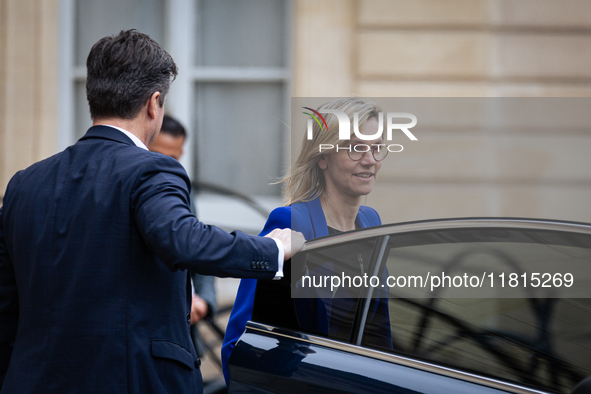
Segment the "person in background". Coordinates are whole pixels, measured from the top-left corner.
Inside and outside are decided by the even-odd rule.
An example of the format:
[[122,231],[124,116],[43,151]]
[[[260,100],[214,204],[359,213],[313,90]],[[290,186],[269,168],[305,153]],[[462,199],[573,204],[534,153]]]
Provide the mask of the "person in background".
[[[329,114],[324,116],[329,129],[313,124],[313,139],[309,140],[304,136],[301,152],[290,174],[283,179],[286,185],[284,191],[285,205],[272,211],[261,234],[266,234],[276,228],[287,227],[303,233],[306,240],[381,224],[381,219],[373,208],[361,205],[362,198],[371,192],[382,163],[388,153],[380,138],[371,141],[361,140],[351,132],[350,140],[339,141],[338,121],[335,115]],[[257,279],[243,279],[240,284],[222,347],[222,362],[225,380],[229,383],[228,361],[236,343],[244,331],[247,321],[251,320]],[[312,309],[298,314],[298,321],[303,328],[334,338],[344,329],[344,320],[327,310],[337,310],[346,315],[354,306],[350,297],[332,300],[317,299]],[[346,112],[353,126],[354,113],[359,113],[359,131],[364,134],[375,135],[379,127],[378,118],[382,107],[373,102],[365,102],[360,99],[337,99],[319,107],[323,109],[334,109]],[[386,293],[378,295],[379,301],[372,304],[373,313],[368,325],[374,327],[375,341],[391,348],[391,337]],[[337,149],[319,151],[320,143],[343,147],[364,144],[374,147],[369,151]]]
[[[217,307],[215,285],[215,277],[191,272],[191,276],[193,292],[191,310],[191,334],[194,346],[198,356],[201,358],[204,354],[204,347],[200,339],[197,324],[200,321],[206,318],[212,318],[215,314]],[[160,153],[171,157],[179,161],[183,153],[183,148],[187,135],[186,131],[182,124],[172,117],[168,115],[164,115],[162,125],[160,132],[153,143],[149,147],[150,151]],[[194,189],[192,189],[190,199],[191,210],[196,216]]]

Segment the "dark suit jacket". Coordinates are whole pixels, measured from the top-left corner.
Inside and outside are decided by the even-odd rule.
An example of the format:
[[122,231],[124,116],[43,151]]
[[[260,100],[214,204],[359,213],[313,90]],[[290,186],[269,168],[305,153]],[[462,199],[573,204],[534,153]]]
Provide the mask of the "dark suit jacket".
[[189,332],[190,290],[186,268],[208,275],[272,279],[277,269],[277,247],[273,239],[248,236],[239,232],[230,234],[198,222],[189,209],[189,179],[180,164],[172,158],[136,147],[130,139],[118,130],[103,125],[91,128],[77,144],[16,174],[9,183],[0,214],[0,393],[192,393],[201,391],[201,376]]
[[[289,228],[301,232],[307,241],[320,237],[329,235],[325,216],[319,198],[310,201],[296,204],[292,206],[275,208],[271,213],[260,235],[265,235],[277,228]],[[224,376],[227,384],[229,383],[228,364],[229,358],[236,343],[244,331],[247,321],[251,321],[257,280],[246,279],[241,281],[226,331],[222,347],[222,362]],[[372,207],[360,206],[356,221],[357,227],[363,228],[381,225],[381,220],[378,214]]]

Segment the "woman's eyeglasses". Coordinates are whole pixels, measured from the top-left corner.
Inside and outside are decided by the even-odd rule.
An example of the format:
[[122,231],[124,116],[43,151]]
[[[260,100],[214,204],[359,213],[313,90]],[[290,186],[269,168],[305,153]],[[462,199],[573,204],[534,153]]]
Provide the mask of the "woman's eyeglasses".
[[388,154],[388,150],[386,144],[374,144],[370,145],[364,144],[351,144],[348,150],[348,155],[350,159],[354,161],[358,161],[362,159],[367,152],[372,151],[373,158],[378,162],[384,160]]

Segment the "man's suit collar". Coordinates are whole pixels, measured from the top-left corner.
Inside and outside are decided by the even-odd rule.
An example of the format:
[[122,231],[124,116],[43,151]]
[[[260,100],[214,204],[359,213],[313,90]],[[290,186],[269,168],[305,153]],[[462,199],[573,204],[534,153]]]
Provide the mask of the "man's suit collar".
[[134,142],[122,132],[112,127],[99,125],[100,126],[92,126],[87,132],[80,140],[92,139],[93,138],[106,139],[123,143],[134,146],[136,146]]

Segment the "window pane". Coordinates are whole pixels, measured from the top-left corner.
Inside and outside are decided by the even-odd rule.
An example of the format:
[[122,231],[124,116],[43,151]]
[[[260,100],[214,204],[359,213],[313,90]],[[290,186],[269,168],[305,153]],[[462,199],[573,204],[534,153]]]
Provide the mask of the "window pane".
[[[580,381],[591,374],[591,336],[591,299],[561,298],[445,298],[445,291],[439,293],[439,298],[409,298],[392,287],[388,308],[394,352],[475,373],[561,393],[568,393]],[[437,231],[391,236],[386,269],[398,275],[406,275],[411,267],[428,266],[433,276],[441,272],[451,275],[458,275],[486,263],[489,271],[497,269],[502,270],[517,267],[524,272],[556,271],[570,259],[591,262],[590,237],[549,231],[482,229]],[[383,338],[370,329],[364,333],[363,345],[385,350],[379,343]],[[520,297],[530,297],[525,289]]]
[[287,121],[284,117],[283,85],[274,83],[260,83],[256,84],[244,83],[205,83],[196,85],[196,99],[197,103],[196,120],[196,167],[195,172],[200,180],[228,187],[252,195],[280,195],[281,185],[269,185],[277,181],[284,171],[282,167],[284,160],[283,155]]
[[76,65],[84,66],[89,52],[93,44],[101,38],[110,35],[117,34],[120,30],[134,28],[148,35],[156,41],[163,45],[163,26],[164,0],[76,0],[76,50],[75,55]]
[[198,45],[196,65],[203,66],[280,67],[284,65],[285,30],[285,9],[286,5],[284,0],[252,0],[248,1],[230,0],[202,0],[198,9],[198,16],[199,26],[197,33],[196,42],[201,43]]

